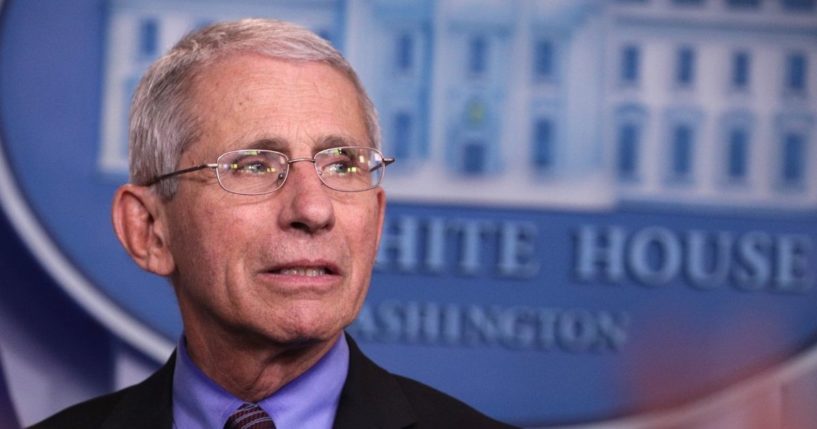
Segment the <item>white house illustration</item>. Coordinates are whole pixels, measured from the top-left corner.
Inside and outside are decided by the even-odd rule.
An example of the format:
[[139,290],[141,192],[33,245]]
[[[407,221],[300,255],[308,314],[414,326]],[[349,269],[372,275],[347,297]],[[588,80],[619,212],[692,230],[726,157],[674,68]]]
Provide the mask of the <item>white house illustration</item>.
[[817,205],[817,7],[815,0],[316,0],[307,1],[109,0],[100,166],[107,173],[124,174],[127,166],[127,108],[131,92],[145,67],[184,33],[211,21],[249,16],[266,16],[299,22],[333,42],[357,68],[377,107],[383,128],[384,152],[399,159],[388,171],[385,183],[391,200],[604,210],[622,203],[686,204],[733,208],[814,209]]
[[814,123],[817,112],[817,6],[813,0],[671,0],[633,1],[617,1],[606,13],[609,29],[606,44],[608,75],[605,80],[607,122],[605,139],[611,155],[610,164],[617,178],[618,199],[634,201],[683,202],[733,206],[759,206],[771,208],[814,208],[817,204],[817,152]]

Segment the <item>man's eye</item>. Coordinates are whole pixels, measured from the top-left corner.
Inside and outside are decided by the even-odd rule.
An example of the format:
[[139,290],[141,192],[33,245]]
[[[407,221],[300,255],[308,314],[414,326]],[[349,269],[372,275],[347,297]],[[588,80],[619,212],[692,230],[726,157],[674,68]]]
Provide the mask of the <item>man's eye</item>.
[[258,174],[276,173],[275,169],[268,163],[262,160],[242,160],[236,162],[231,165],[231,170],[236,173]]
[[324,167],[324,171],[329,174],[334,175],[341,175],[354,174],[359,172],[359,168],[351,162],[345,161],[338,161],[330,164]]

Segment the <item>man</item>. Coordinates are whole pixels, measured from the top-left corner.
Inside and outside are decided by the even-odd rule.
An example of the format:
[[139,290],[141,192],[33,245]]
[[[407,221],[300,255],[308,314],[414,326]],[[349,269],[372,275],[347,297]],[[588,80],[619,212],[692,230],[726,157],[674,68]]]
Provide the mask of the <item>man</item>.
[[342,331],[358,314],[367,291],[384,218],[385,196],[379,184],[386,166],[391,160],[381,156],[377,118],[371,103],[349,64],[326,41],[299,27],[278,21],[247,20],[214,25],[187,36],[149,69],[134,94],[130,127],[130,183],[121,187],[115,195],[112,214],[116,234],[131,257],[142,269],[169,278],[177,296],[185,332],[175,354],[164,367],[140,385],[69,408],[35,427],[48,428],[233,428],[259,427],[298,428],[453,428],[504,427],[456,400],[419,383],[387,373],[367,359]]

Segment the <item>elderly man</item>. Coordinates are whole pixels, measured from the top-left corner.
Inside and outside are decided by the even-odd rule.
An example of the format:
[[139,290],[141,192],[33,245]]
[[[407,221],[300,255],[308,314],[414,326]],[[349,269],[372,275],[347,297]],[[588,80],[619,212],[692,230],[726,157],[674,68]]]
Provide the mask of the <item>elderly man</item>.
[[148,70],[134,94],[130,127],[130,183],[121,187],[115,195],[112,214],[116,234],[131,257],[142,269],[171,279],[179,304],[185,331],[176,352],[164,367],[139,385],[72,407],[35,426],[44,428],[430,428],[505,427],[452,398],[419,383],[386,372],[367,359],[343,330],[354,320],[366,296],[384,218],[385,196],[379,185],[386,167],[392,160],[381,155],[377,118],[371,103],[350,65],[325,41],[300,27],[278,21],[246,20],[214,25],[187,36]]

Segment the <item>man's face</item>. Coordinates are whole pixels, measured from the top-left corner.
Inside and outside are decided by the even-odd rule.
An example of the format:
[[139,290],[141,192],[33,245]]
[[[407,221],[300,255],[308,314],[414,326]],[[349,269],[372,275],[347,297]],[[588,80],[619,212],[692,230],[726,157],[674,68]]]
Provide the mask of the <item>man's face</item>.
[[[164,207],[168,235],[167,244],[176,267],[171,277],[178,295],[187,334],[232,336],[284,343],[331,339],[356,318],[366,294],[382,226],[385,198],[381,188],[353,193],[336,192],[322,185],[311,162],[292,163],[285,185],[271,194],[252,196],[231,194],[221,189],[212,170],[180,176],[178,192]],[[274,149],[294,158],[311,158],[316,152],[331,146],[370,144],[354,85],[327,64],[279,61],[256,55],[244,54],[224,58],[198,76],[192,90],[194,110],[201,124],[202,137],[181,156],[180,168],[213,161],[225,151],[248,148]]]

